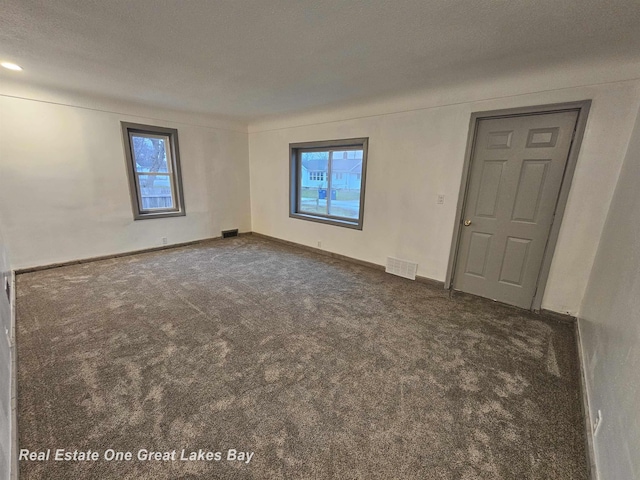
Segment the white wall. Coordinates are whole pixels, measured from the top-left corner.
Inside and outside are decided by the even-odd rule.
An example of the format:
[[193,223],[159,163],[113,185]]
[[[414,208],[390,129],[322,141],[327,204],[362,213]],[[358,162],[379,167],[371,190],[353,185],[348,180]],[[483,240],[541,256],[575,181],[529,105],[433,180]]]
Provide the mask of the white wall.
[[[590,99],[592,107],[542,307],[576,315],[582,302],[580,323],[592,411],[602,409],[605,421],[595,441],[601,479],[640,478],[640,431],[639,416],[640,327],[637,318],[640,307],[640,243],[637,232],[640,221],[640,126],[634,123],[640,107],[640,76],[637,65],[601,65],[522,73],[521,77],[499,78],[251,124],[248,140],[245,125],[228,120],[160,110],[97,98],[87,98],[4,82],[0,92],[0,272],[157,246],[163,236],[176,243],[215,236],[228,227],[255,231],[315,247],[320,239],[325,249],[383,265],[388,255],[418,261],[420,275],[444,281],[448,258],[470,116],[471,112]],[[370,138],[364,231],[358,231],[288,218],[288,143],[365,136]],[[120,128],[120,120],[179,128],[187,217],[132,221]],[[0,478],[9,469],[9,343],[2,332],[0,348]],[[0,319],[3,327],[10,327],[10,307],[0,288]],[[436,205],[437,194],[446,194],[445,205]]]
[[[569,74],[563,70],[520,78],[495,79],[489,82],[466,85],[384,101],[255,123],[249,126],[249,151],[251,175],[252,227],[253,231],[315,247],[320,239],[323,249],[383,265],[388,255],[419,263],[418,274],[443,281],[446,274],[471,112],[590,99],[593,103],[543,302],[543,308],[574,315],[578,312],[640,100],[640,81],[629,80],[571,87],[571,81],[604,81],[606,70],[574,70]],[[369,136],[369,151],[363,232],[288,217],[288,143]],[[445,205],[436,205],[437,194],[446,194]]]
[[12,412],[11,408],[12,380],[11,362],[13,357],[12,338],[11,306],[5,290],[5,284],[7,280],[11,283],[12,279],[11,272],[11,267],[8,250],[4,241],[2,224],[0,222],[0,280],[1,284],[0,291],[0,478],[9,479],[11,463],[11,446]]
[[594,438],[597,466],[601,480],[640,479],[640,190],[640,111],[613,199],[579,316],[579,323],[592,421],[599,409],[603,415],[602,425]]
[[[219,236],[222,229],[239,228],[241,232],[251,230],[250,217],[247,129],[235,123],[177,112],[168,112],[97,99],[82,98],[14,85],[4,84],[0,93],[0,216],[6,228],[5,236],[12,252],[13,268],[17,269],[142,249],[161,245],[163,236],[171,244]],[[133,221],[120,123],[123,121],[178,128],[185,201],[187,216]]]

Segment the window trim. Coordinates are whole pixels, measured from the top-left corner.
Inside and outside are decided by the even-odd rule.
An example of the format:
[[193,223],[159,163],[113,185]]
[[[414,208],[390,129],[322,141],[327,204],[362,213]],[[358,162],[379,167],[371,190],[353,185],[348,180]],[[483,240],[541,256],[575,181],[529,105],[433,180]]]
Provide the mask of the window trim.
[[[368,137],[347,139],[292,143],[289,144],[290,173],[290,196],[289,217],[337,226],[361,230],[363,229],[366,179],[366,171],[368,152]],[[359,217],[355,219],[330,215],[307,213],[301,212],[299,202],[299,187],[301,183],[302,168],[300,166],[300,152],[305,152],[337,150],[342,151],[346,149],[359,150],[363,151],[361,180]],[[329,165],[326,176],[328,183],[327,188],[330,192],[331,184],[331,165]]]
[[[134,220],[183,216],[186,215],[182,184],[178,138],[178,130],[164,127],[126,122],[121,122],[127,172],[131,202]],[[167,147],[170,158],[167,159],[168,172],[159,174],[169,177],[173,198],[174,206],[173,208],[147,210],[143,209],[138,179],[140,173],[136,171],[133,156],[132,135],[136,133],[146,135],[168,137],[169,141]]]

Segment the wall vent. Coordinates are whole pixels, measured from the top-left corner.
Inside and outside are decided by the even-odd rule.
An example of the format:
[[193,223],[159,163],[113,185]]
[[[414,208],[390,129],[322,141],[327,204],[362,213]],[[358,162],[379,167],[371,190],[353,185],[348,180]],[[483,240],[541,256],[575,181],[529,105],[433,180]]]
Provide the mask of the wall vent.
[[387,258],[386,272],[392,274],[413,280],[414,280],[417,272],[417,263],[415,263],[391,257]]
[[238,229],[234,229],[230,230],[226,230],[222,231],[222,238],[226,238],[239,236],[238,235]]

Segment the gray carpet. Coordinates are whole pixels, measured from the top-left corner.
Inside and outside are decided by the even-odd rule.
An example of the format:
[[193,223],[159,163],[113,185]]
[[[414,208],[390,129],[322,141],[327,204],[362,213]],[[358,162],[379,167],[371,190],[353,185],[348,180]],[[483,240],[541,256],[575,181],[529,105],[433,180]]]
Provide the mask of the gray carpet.
[[[586,479],[586,468],[574,326],[466,295],[450,298],[443,290],[385,274],[380,271],[300,250],[251,235],[193,246],[18,275],[17,284],[19,448],[35,451],[52,448],[50,461],[20,461],[22,479],[430,479]],[[99,461],[53,461],[55,448],[98,451]],[[180,461],[181,449],[220,452],[221,460]],[[137,460],[139,449],[175,452],[175,460]],[[107,449],[133,453],[133,460],[104,460]],[[229,449],[253,453],[250,462],[227,459]]]

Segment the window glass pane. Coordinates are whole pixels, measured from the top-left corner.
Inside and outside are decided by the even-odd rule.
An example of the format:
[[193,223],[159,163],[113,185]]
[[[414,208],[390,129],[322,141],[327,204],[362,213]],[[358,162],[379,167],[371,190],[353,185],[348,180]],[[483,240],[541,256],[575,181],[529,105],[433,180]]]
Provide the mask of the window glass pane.
[[348,150],[344,151],[334,151],[331,160],[332,182],[330,196],[330,200],[329,215],[357,219],[359,218],[362,167],[363,161],[363,150]]
[[158,174],[154,175],[139,175],[138,177],[142,206],[142,210],[165,209],[174,208],[174,203],[170,179],[169,175]]
[[299,211],[306,213],[316,213],[327,214],[327,203],[328,175],[329,153],[326,151],[322,152],[301,152],[301,159],[300,184],[299,195]]
[[169,165],[167,161],[167,152],[169,144],[168,137],[137,134],[132,134],[131,137],[133,149],[133,154],[135,162],[136,171],[141,173],[152,172],[169,172]]

